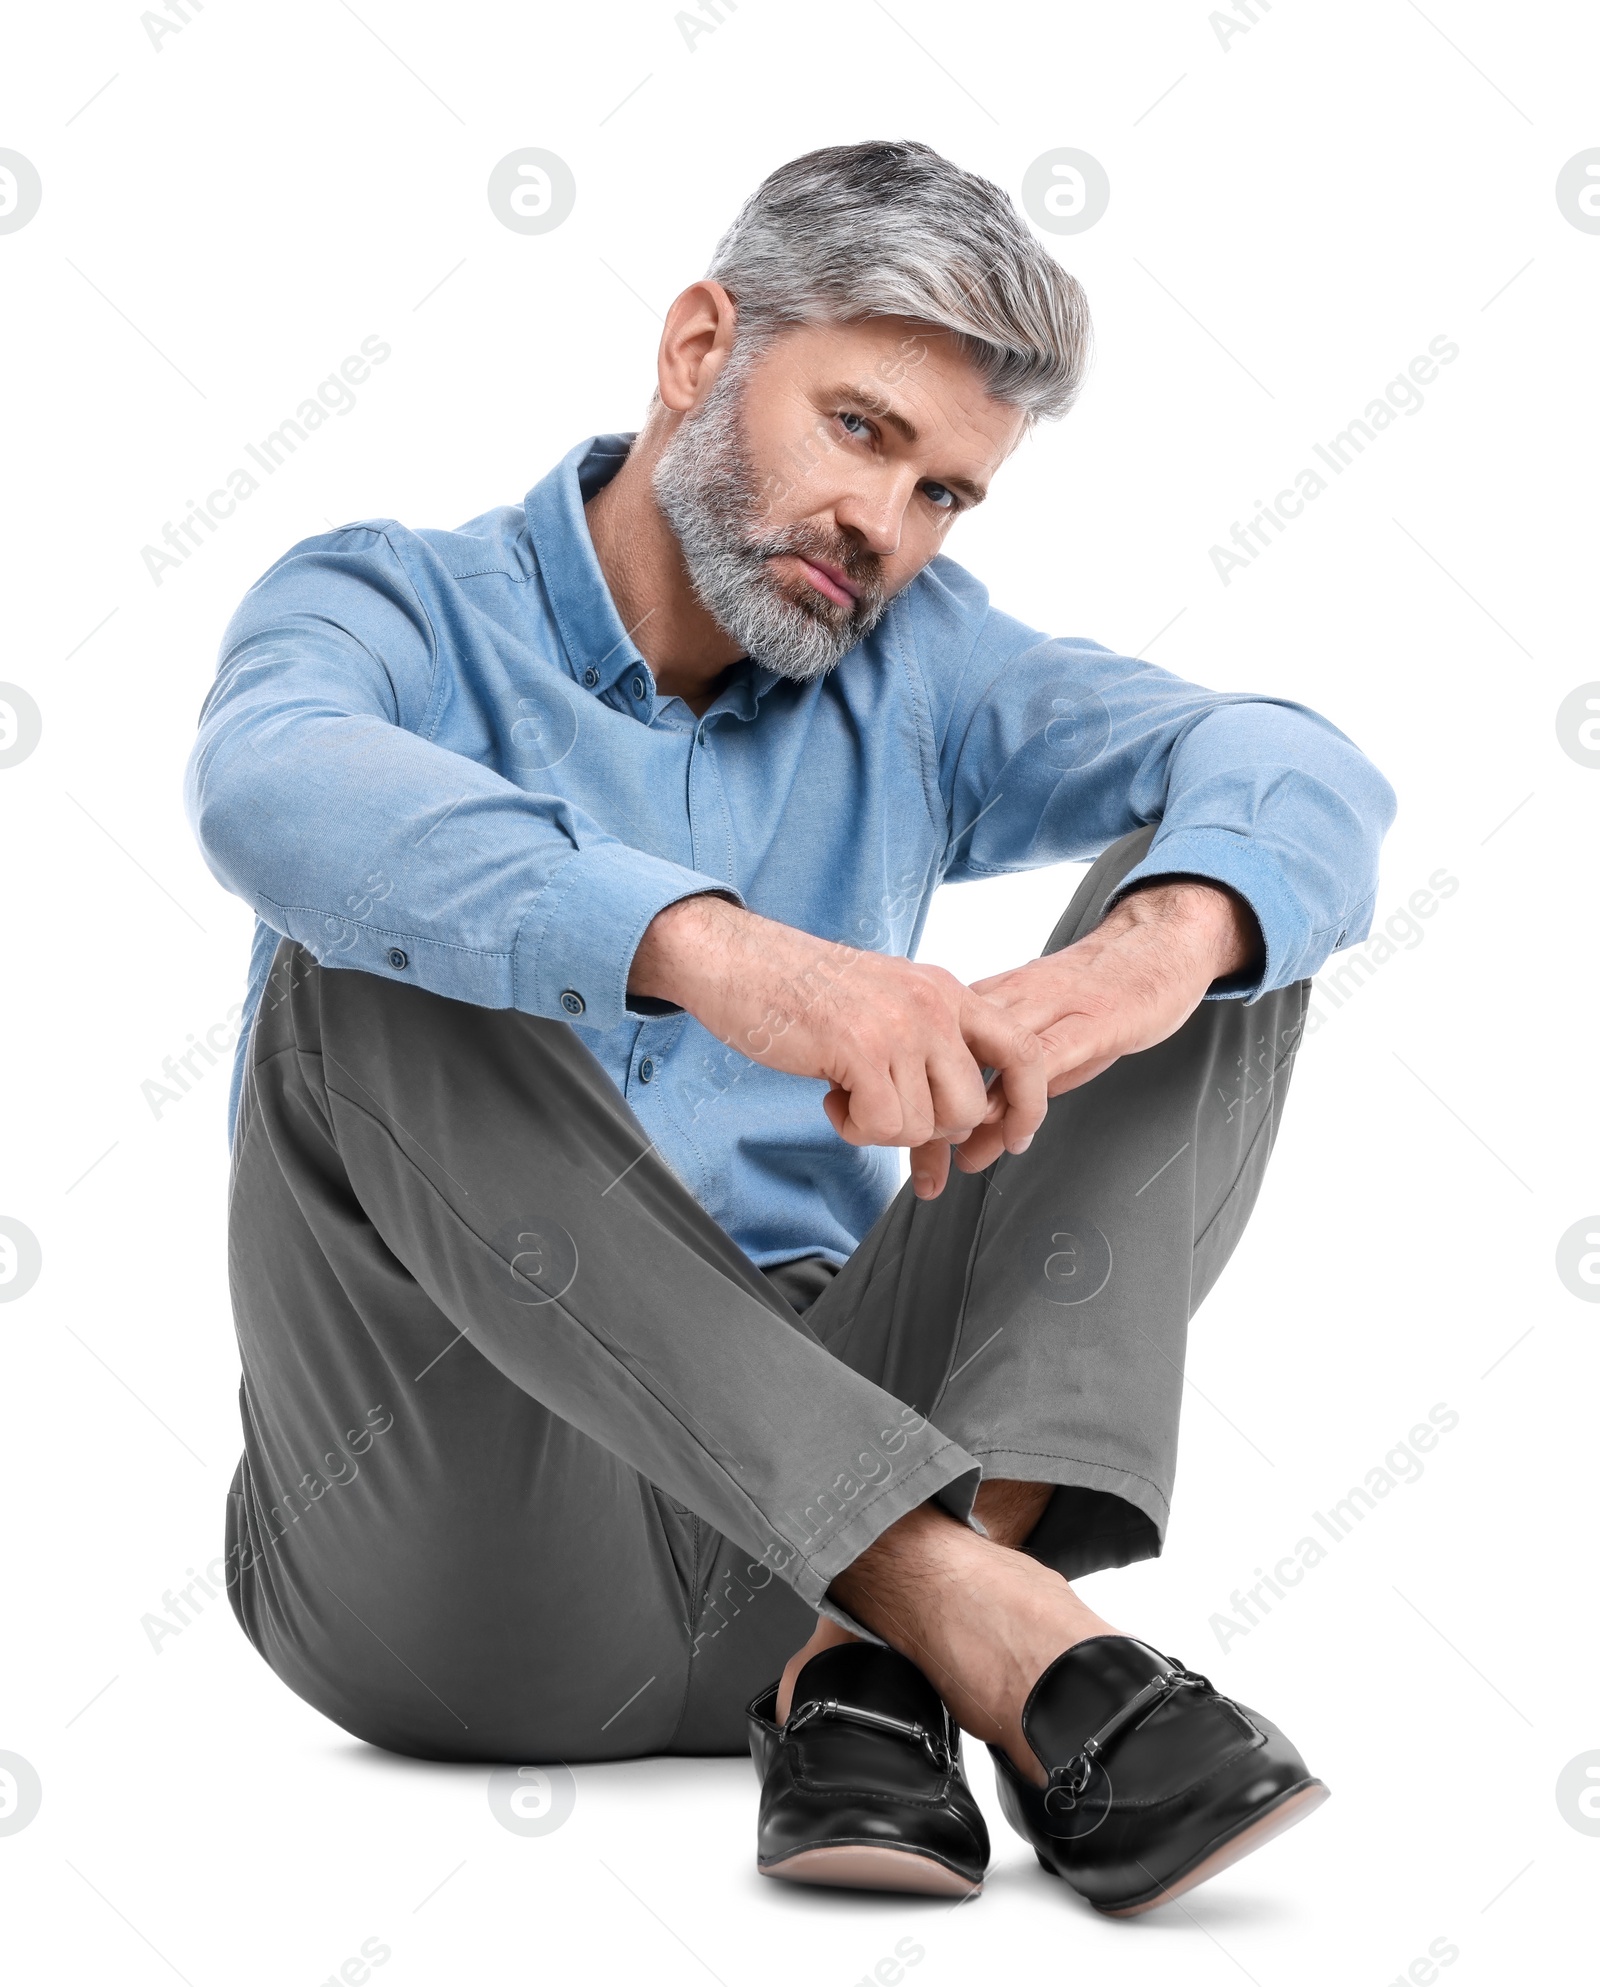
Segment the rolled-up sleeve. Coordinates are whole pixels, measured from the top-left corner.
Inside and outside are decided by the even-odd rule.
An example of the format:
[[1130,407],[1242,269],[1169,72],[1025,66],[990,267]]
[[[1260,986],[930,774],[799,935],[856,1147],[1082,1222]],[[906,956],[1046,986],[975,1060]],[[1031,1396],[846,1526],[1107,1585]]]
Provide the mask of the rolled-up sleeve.
[[918,662],[927,686],[940,797],[951,824],[944,880],[958,881],[1091,857],[1139,826],[1159,824],[1149,852],[1120,886],[1118,895],[1157,877],[1192,876],[1226,885],[1251,905],[1266,944],[1260,977],[1219,983],[1213,995],[1250,999],[1313,974],[1332,952],[1367,935],[1375,899],[1380,844],[1396,810],[1389,782],[1342,731],[1303,705],[1275,697],[1213,692],[1148,663],[1082,640],[1049,638],[989,609],[980,587],[955,567],[939,578],[948,593],[943,644],[918,643]]
[[[532,790],[427,737],[443,697],[461,692],[439,669],[438,637],[424,602],[383,521],[348,528],[298,545],[253,586],[228,627],[186,774],[185,805],[209,868],[271,928],[305,945],[322,964],[399,977],[451,998],[609,1028],[624,1019],[632,955],[649,921],[671,902],[710,890],[738,899],[730,884],[624,843],[566,797]],[[552,664],[541,686],[544,715],[579,723],[582,693]]]

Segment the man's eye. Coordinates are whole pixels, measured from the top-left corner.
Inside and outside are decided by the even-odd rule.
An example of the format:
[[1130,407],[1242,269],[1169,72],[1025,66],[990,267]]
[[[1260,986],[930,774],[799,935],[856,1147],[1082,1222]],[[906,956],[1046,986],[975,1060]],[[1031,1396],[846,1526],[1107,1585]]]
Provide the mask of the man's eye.
[[853,412],[840,411],[837,417],[848,433],[854,436],[864,436],[870,434],[870,427],[864,418]]
[[953,493],[947,487],[935,482],[928,482],[923,485],[924,493],[936,508],[950,510],[956,507],[957,501]]

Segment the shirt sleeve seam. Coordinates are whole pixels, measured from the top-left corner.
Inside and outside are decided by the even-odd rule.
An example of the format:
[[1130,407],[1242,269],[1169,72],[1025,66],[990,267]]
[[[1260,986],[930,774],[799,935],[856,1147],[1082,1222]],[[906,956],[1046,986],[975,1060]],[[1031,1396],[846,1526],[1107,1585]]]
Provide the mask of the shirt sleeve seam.
[[[1005,669],[1001,663],[981,694],[973,700],[960,742],[949,755],[952,769],[952,795],[954,790],[954,774],[978,716],[985,707],[987,697]],[[964,677],[976,654],[993,611],[992,605],[986,604],[985,613],[962,665],[961,673]]]
[[445,685],[440,666],[441,649],[435,627],[407,562],[386,528],[371,527],[381,537],[403,578],[427,633],[430,661],[429,687],[420,725],[416,734],[432,744],[443,711]]
[[909,612],[898,619],[893,634],[912,701],[918,736],[920,784],[931,827],[941,843],[941,852],[948,847],[951,823],[938,778],[938,754],[932,719],[932,704],[914,630],[914,619]]

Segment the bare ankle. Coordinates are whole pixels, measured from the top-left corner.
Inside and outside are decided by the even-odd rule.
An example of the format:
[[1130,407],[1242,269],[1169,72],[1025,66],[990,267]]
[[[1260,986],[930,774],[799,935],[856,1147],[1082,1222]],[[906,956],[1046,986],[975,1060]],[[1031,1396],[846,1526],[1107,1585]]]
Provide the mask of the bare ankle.
[[1020,1550],[1039,1522],[1053,1495],[1054,1485],[999,1478],[983,1481],[974,1500],[974,1515],[983,1525],[990,1538],[1002,1546]]
[[860,1640],[829,1617],[820,1615],[812,1634],[786,1665],[780,1678],[776,1706],[776,1722],[781,1725],[786,1722],[793,1703],[793,1693],[800,1673],[810,1659],[824,1650]]
[[[841,1606],[921,1668],[966,1732],[1001,1747],[1025,1775],[1042,1781],[1042,1771],[1021,1733],[1021,1711],[1034,1682],[1059,1655],[1079,1641],[1115,1630],[1082,1601],[1062,1577],[1025,1554],[985,1538],[930,1504],[904,1516],[836,1578],[829,1592]],[[1049,1486],[1016,1485],[1013,1490],[1049,1493]],[[1004,1501],[1026,1515],[1021,1497]]]

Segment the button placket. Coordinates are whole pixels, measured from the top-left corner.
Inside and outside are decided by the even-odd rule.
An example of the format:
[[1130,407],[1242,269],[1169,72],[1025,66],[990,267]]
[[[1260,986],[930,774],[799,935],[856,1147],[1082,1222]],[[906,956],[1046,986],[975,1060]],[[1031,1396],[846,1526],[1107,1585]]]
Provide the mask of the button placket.
[[[703,717],[696,723],[690,742],[688,777],[686,783],[693,867],[704,873],[720,873],[726,882],[734,884],[733,837],[726,796],[714,756],[707,719]],[[721,846],[714,857],[708,843],[720,828]]]

